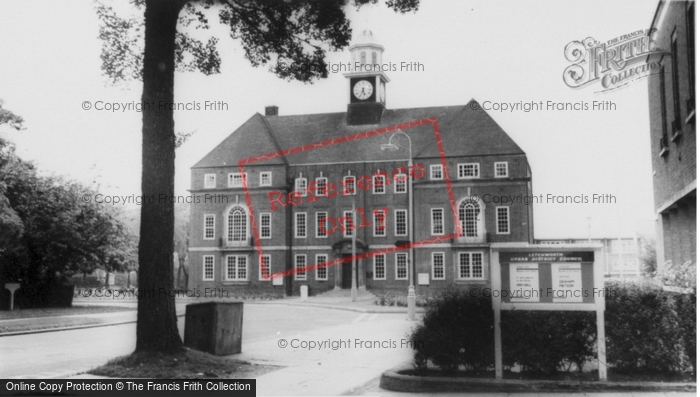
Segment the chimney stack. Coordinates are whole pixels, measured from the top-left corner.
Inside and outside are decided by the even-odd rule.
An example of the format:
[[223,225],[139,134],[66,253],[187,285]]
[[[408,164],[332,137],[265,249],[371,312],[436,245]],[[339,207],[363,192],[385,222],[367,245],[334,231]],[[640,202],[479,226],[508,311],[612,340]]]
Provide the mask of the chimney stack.
[[265,109],[265,116],[278,116],[278,106],[271,105],[273,106],[266,106]]

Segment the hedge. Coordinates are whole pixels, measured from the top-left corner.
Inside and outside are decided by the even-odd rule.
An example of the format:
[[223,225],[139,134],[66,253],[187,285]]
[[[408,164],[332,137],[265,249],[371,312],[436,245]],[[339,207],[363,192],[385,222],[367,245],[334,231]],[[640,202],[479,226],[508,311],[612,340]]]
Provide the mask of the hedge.
[[[636,282],[613,282],[606,283],[607,291],[605,321],[607,345],[607,364],[620,373],[674,373],[696,370],[696,293],[665,292],[662,287]],[[491,299],[480,294],[475,298],[471,289],[451,289],[431,301],[422,322],[410,336],[414,349],[414,367],[425,370],[430,362],[443,370],[455,370],[462,367],[468,370],[492,369],[494,363],[493,318]],[[503,311],[501,318],[504,366],[511,367],[517,364],[528,372],[551,373],[561,370],[582,369],[584,364],[597,356],[595,312],[567,311]]]

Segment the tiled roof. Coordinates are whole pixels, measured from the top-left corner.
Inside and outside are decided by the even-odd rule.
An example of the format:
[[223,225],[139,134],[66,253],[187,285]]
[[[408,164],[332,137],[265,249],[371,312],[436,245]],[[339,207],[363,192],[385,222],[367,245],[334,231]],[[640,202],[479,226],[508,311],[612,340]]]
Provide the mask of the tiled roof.
[[[472,109],[469,105],[458,106],[384,110],[380,125],[347,126],[345,112],[335,113],[283,116],[265,116],[255,114],[195,165],[193,169],[237,164],[242,159],[292,148],[403,123],[434,117],[438,120],[446,157],[524,154],[522,150],[482,108]],[[259,162],[259,164],[298,164],[401,159],[407,158],[407,149],[391,152],[381,150],[381,144],[388,142],[390,132],[379,135],[300,152]],[[404,130],[411,138],[414,159],[422,158],[439,157],[433,126],[429,123]],[[409,146],[404,136],[393,141],[403,146]]]

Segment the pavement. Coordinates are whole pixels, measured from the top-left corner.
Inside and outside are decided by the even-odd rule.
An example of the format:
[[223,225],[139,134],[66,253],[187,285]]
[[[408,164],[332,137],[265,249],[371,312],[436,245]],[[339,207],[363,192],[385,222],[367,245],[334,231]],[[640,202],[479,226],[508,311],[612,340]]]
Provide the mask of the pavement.
[[[294,298],[272,301],[246,301],[244,328],[243,352],[229,358],[261,364],[282,366],[277,370],[257,377],[257,396],[332,395],[383,396],[455,396],[459,393],[442,393],[424,394],[393,392],[379,388],[379,376],[386,370],[412,360],[412,350],[404,344],[411,329],[419,323],[406,320],[406,308],[374,306],[373,301],[364,296],[356,302],[350,302],[348,298],[319,296],[306,299]],[[79,361],[84,370],[102,364],[111,358],[131,352],[135,345],[135,339],[124,339],[136,334],[134,323],[96,329],[56,331],[56,338],[46,339],[47,334],[35,335],[31,334],[0,338],[0,351],[3,351],[5,365],[0,364],[0,372],[3,378],[24,377],[59,377],[73,379],[97,379],[101,377],[76,372],[59,374],[40,370],[37,364],[30,364],[35,376],[17,376],[10,368],[12,345],[19,346],[41,344],[36,348],[47,353],[39,360],[56,369],[71,367],[68,363]],[[92,355],[88,358],[87,350],[68,353],[55,346],[66,344],[66,350],[71,343],[86,344],[97,335],[103,339],[100,354],[95,355],[95,345],[87,346]],[[596,393],[596,395],[657,396],[690,396],[694,393],[634,393]],[[183,312],[187,301],[177,301],[178,313]],[[16,351],[14,357],[29,357],[25,351]],[[489,397],[509,395],[507,393],[487,393]],[[180,317],[179,325],[182,334],[184,319]],[[115,340],[125,340],[124,343],[110,343]],[[540,395],[536,393],[523,393],[519,395]],[[88,304],[112,304],[92,302]],[[559,394],[547,393],[548,397]]]

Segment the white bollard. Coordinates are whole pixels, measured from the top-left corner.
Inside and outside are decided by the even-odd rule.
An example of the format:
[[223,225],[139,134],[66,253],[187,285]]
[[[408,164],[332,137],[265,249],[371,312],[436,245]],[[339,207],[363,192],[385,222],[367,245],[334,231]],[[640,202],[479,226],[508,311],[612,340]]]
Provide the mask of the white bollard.
[[308,287],[307,285],[302,285],[300,288],[301,301],[306,301],[308,297]]

